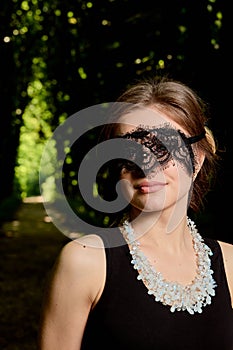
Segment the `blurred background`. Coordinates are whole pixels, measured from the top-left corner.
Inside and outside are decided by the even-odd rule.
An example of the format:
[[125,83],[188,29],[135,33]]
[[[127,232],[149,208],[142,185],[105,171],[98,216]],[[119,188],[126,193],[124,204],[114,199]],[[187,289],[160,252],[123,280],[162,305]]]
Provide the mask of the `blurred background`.
[[[164,74],[187,83],[208,103],[211,119],[209,124],[217,139],[222,160],[215,186],[206,198],[205,207],[197,217],[203,235],[233,243],[233,234],[228,222],[232,207],[232,154],[233,150],[232,107],[232,64],[231,41],[232,23],[230,5],[226,0],[172,0],[168,1],[130,0],[116,0],[88,1],[78,0],[54,1],[30,0],[26,1],[10,0],[1,0],[0,7],[0,92],[0,126],[0,250],[1,254],[0,285],[0,350],[36,350],[40,310],[43,291],[49,271],[60,249],[68,240],[51,221],[43,206],[39,182],[41,156],[45,145],[57,127],[75,113],[90,106],[115,100],[127,85],[141,77]],[[63,168],[65,193],[70,202],[86,220],[98,225],[107,224],[108,218],[97,214],[87,206],[80,196],[77,179],[78,163],[85,153],[86,147],[91,147],[97,131],[85,134],[71,150],[64,141],[65,163]],[[44,186],[56,192],[56,182],[53,164],[48,164],[43,170]]]

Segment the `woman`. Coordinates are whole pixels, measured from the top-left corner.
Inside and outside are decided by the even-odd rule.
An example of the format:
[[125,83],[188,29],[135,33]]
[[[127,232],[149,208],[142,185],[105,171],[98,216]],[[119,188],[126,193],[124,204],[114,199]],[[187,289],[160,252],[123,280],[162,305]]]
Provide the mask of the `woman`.
[[[90,234],[69,243],[63,248],[55,268],[44,310],[40,338],[40,350],[130,349],[139,350],[160,349],[233,349],[233,245],[202,237],[198,232],[194,222],[187,216],[189,210],[196,212],[203,204],[203,200],[214,179],[217,159],[215,142],[212,134],[206,125],[207,120],[204,104],[194,91],[179,81],[163,78],[140,81],[129,87],[119,98],[111,121],[104,129],[104,140],[115,138],[124,145],[125,154],[112,162],[109,171],[110,177],[120,180],[121,191],[128,204],[117,217],[112,227],[118,227],[114,232],[119,238],[118,243],[112,243],[112,234]],[[106,193],[111,192],[108,186]]]

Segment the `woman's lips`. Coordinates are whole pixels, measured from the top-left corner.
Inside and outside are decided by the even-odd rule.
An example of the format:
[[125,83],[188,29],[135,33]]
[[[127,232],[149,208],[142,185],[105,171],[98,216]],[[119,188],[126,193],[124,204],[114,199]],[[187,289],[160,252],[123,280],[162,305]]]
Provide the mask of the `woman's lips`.
[[153,181],[149,182],[145,181],[140,183],[135,186],[136,189],[143,193],[153,193],[158,191],[162,189],[167,184],[163,182]]

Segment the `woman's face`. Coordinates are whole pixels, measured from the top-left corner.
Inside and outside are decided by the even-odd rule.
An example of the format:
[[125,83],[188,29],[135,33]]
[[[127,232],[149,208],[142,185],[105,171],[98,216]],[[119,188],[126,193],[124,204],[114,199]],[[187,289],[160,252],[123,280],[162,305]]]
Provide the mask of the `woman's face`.
[[[129,141],[129,161],[133,161],[137,163],[137,170],[127,165],[127,162],[123,165],[120,176],[122,193],[131,204],[136,211],[153,212],[159,212],[167,209],[172,208],[182,201],[188,208],[189,193],[192,183],[192,161],[188,150],[178,131],[179,130],[187,136],[187,132],[178,124],[166,115],[154,109],[146,109],[135,111],[120,118],[117,134]],[[141,171],[138,171],[140,167]]]

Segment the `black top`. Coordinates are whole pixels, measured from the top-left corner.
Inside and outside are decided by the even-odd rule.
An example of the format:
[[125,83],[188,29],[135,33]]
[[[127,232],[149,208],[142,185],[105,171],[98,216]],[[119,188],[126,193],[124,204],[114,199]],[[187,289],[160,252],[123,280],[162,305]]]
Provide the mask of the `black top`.
[[[104,291],[97,305],[91,312],[88,319],[83,339],[81,350],[107,349],[112,350],[165,350],[169,349],[190,350],[233,350],[233,313],[220,244],[215,240],[205,238],[205,243],[212,249],[211,265],[214,272],[214,278],[217,284],[216,294],[212,299],[212,303],[203,308],[203,313],[191,315],[186,311],[176,311],[172,314],[169,307],[155,301],[153,296],[147,294],[147,289],[141,280],[137,280],[138,272],[132,267],[130,251],[127,244],[112,248],[105,248],[107,265],[107,273]],[[106,237],[102,239],[106,241]]]

